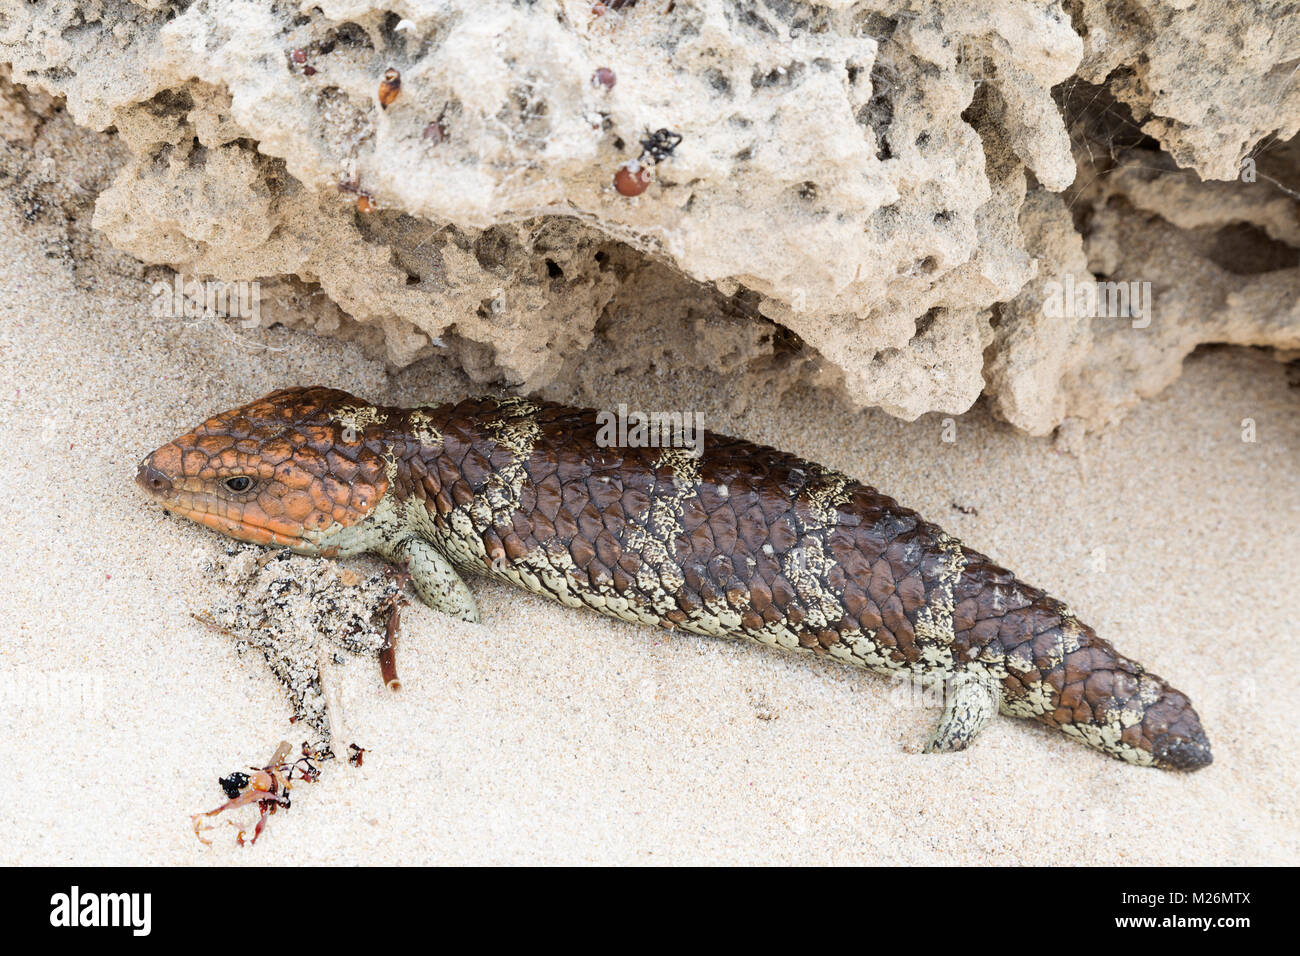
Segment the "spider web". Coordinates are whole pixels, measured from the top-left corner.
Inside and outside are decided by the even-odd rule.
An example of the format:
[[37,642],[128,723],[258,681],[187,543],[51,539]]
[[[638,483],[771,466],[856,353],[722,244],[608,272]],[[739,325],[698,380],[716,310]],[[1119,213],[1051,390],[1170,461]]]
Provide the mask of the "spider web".
[[[1092,175],[1086,182],[1076,181],[1070,188],[1071,197],[1068,204],[1071,208],[1102,177],[1123,169],[1137,168],[1150,170],[1160,175],[1190,175],[1201,181],[1195,170],[1178,166],[1159,141],[1144,131],[1127,104],[1116,98],[1110,90],[1109,81],[1099,84],[1073,77],[1054,87],[1053,95],[1065,119],[1067,131],[1076,156],[1086,156]],[[1249,160],[1255,163],[1255,177],[1266,182],[1287,196],[1300,200],[1300,186],[1291,186],[1257,169],[1260,157],[1292,141],[1280,139],[1274,131],[1265,136],[1251,148],[1243,159],[1242,166]],[[1271,108],[1277,105],[1286,89],[1300,74],[1299,63],[1274,96]]]

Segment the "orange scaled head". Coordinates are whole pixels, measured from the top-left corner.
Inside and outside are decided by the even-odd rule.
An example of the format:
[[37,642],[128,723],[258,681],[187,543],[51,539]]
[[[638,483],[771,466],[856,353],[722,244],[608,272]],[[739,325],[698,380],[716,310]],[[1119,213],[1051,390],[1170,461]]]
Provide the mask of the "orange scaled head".
[[208,419],[192,431],[160,447],[141,462],[136,483],[167,509],[238,540],[289,547],[307,553],[323,552],[322,539],[367,517],[383,497],[389,485],[379,435],[386,412],[337,389],[301,387],[276,391],[256,401]]

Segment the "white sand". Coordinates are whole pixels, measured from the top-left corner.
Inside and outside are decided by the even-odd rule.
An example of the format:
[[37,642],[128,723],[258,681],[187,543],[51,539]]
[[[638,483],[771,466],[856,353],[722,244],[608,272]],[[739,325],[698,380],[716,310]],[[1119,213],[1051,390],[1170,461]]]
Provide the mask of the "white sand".
[[[828,407],[814,395],[730,416],[725,385],[687,378],[612,383],[609,403],[703,410],[709,427],[785,447],[873,483],[1068,602],[1097,630],[1192,696],[1214,743],[1215,765],[1193,776],[1128,767],[1036,725],[1000,717],[965,755],[919,754],[938,707],[877,675],[748,646],[656,632],[569,610],[496,583],[474,582],[484,624],[462,625],[418,606],[409,609],[399,662],[406,689],[389,696],[368,660],[331,670],[350,738],[371,749],[361,770],[331,764],[322,782],[294,790],[295,802],[255,848],[240,850],[221,828],[211,849],[195,841],[188,814],[219,803],[215,777],[267,757],[281,737],[296,738],[282,689],[258,662],[188,617],[228,596],[200,567],[220,539],[148,506],[131,481],[140,456],[210,414],[282,386],[320,381],[381,401],[438,400],[471,393],[460,375],[420,368],[387,380],[381,367],[342,343],[284,331],[259,333],[285,352],[242,349],[211,329],[149,318],[147,285],[100,270],[90,290],[30,235],[8,233],[0,244],[0,406],[6,545],[0,552],[5,628],[0,673],[4,815],[0,828],[0,863],[463,862],[1300,863],[1294,682],[1300,667],[1300,497],[1298,397],[1281,365],[1242,349],[1194,356],[1181,382],[1088,446],[1083,462],[1006,429],[978,410],[957,419],[957,442],[942,443],[939,415],[912,424]],[[1257,422],[1258,442],[1241,442],[1244,417]]]

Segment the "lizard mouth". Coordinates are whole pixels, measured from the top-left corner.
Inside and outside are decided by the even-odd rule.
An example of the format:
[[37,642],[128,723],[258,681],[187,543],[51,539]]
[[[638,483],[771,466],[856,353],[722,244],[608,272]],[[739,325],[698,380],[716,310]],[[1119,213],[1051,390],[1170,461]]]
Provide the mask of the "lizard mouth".
[[274,545],[284,547],[300,547],[303,543],[300,535],[272,528],[266,523],[255,520],[248,506],[223,499],[199,488],[192,487],[193,481],[186,479],[174,479],[155,467],[147,459],[140,465],[135,479],[137,484],[166,510],[213,530],[239,540],[262,545]]

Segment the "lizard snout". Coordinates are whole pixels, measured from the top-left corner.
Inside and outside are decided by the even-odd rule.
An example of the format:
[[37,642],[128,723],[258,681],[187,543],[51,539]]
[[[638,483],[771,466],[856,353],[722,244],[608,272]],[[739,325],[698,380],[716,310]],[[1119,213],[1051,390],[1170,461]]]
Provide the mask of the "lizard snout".
[[147,458],[139,467],[136,478],[137,484],[152,495],[163,496],[170,494],[173,489],[172,481],[162,472],[150,465]]

